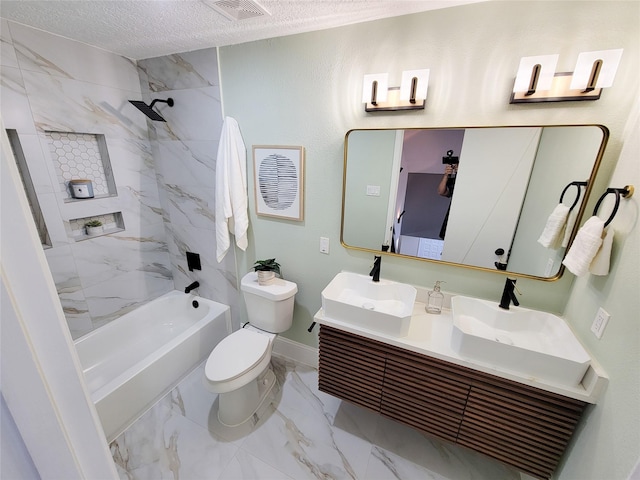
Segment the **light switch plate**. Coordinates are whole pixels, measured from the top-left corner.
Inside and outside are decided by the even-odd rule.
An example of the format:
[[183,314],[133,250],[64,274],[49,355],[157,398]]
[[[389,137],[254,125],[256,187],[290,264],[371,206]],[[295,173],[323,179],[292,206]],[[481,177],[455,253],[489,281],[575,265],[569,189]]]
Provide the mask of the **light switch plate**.
[[367,185],[366,192],[367,190],[367,196],[380,196],[381,187],[378,185]]
[[549,258],[545,269],[545,276],[547,277],[551,276],[551,272],[553,271],[554,264],[554,260],[553,258]]
[[329,254],[329,247],[330,241],[329,243],[329,238],[325,237],[320,237],[320,252],[325,254]]
[[591,327],[591,330],[599,340],[602,336],[605,328],[610,318],[610,316],[603,308],[599,308],[597,314]]

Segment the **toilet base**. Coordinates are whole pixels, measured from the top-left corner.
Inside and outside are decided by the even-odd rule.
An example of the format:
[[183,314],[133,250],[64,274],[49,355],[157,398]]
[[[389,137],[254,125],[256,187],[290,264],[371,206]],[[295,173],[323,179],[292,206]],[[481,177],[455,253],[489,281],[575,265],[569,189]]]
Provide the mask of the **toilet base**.
[[229,427],[236,427],[248,421],[261,407],[275,384],[276,378],[274,373],[269,366],[258,378],[241,388],[230,392],[219,394],[218,403],[218,419],[222,425]]

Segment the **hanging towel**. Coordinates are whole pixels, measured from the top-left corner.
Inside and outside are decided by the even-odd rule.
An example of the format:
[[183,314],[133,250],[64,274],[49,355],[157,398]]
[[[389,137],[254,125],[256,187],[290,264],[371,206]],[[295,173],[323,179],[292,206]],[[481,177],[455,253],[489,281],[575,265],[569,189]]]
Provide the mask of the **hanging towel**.
[[236,244],[243,251],[248,247],[247,229],[248,225],[246,171],[246,150],[237,121],[230,117],[225,117],[219,144],[216,165],[215,216],[216,236],[217,247],[216,251],[217,261],[221,262],[231,245],[230,232],[235,236]]
[[567,218],[569,212],[569,208],[563,204],[558,204],[550,215],[547,221],[543,231],[538,240],[539,243],[546,248],[557,248],[560,243],[560,239],[563,234]]
[[603,276],[609,275],[610,263],[612,247],[614,236],[614,229],[610,226],[604,231],[604,238],[601,246],[590,265],[589,272],[594,275]]
[[561,246],[565,248],[568,246],[569,240],[577,219],[577,214],[578,210],[574,207],[568,214],[566,223],[564,229],[564,234]]
[[578,232],[569,251],[562,262],[574,275],[581,276],[588,273],[589,267],[603,241],[602,236],[604,228],[604,221],[596,216],[592,216],[585,223]]

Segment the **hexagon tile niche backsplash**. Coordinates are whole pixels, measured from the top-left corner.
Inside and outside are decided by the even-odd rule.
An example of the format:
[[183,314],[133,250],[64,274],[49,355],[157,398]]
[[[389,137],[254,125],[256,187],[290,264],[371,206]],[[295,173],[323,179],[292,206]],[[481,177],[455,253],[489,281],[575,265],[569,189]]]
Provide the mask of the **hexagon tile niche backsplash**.
[[60,185],[66,201],[72,199],[69,187],[69,181],[75,179],[87,179],[92,181],[95,196],[108,196],[114,194],[110,187],[113,182],[111,178],[111,170],[105,143],[102,135],[62,132],[46,132],[53,161]]

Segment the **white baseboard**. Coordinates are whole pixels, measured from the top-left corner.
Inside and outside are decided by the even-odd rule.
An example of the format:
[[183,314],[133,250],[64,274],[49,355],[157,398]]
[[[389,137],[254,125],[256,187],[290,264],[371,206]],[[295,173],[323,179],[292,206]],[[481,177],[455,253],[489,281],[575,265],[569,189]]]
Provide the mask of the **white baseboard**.
[[312,367],[318,369],[318,349],[294,341],[280,336],[277,336],[274,342],[273,353],[280,356],[286,357],[295,361]]

